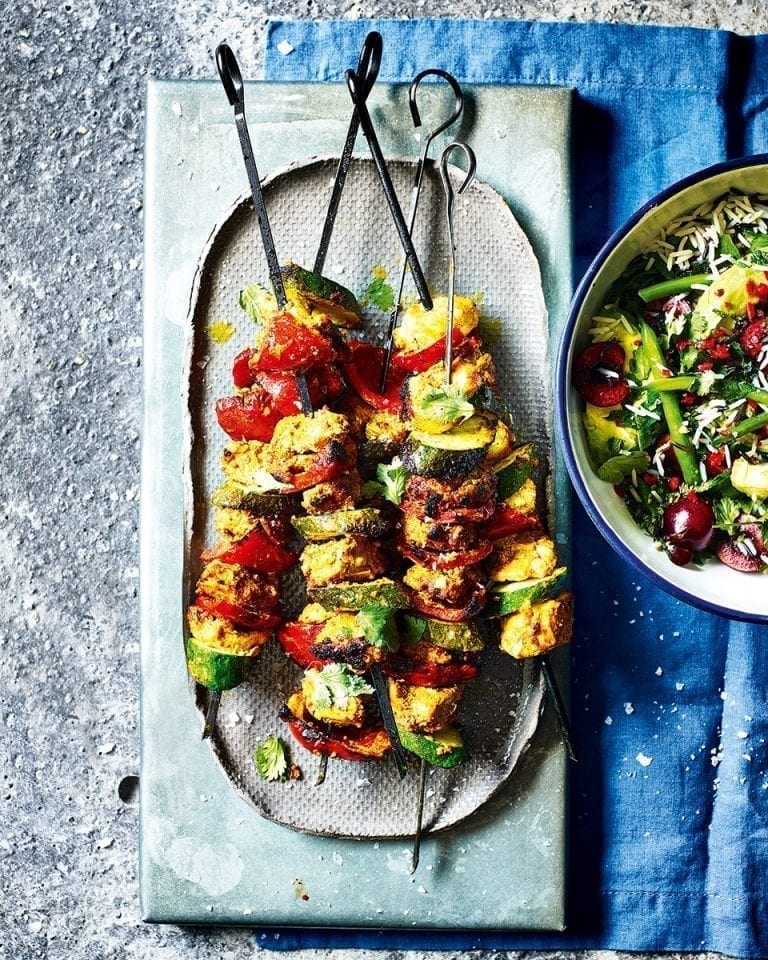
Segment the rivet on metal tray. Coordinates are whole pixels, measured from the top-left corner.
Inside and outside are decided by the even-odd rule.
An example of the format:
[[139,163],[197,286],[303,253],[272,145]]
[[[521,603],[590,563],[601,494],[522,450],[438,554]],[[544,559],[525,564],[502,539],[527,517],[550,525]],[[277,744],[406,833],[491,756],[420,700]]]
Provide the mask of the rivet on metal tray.
[[[430,147],[434,139],[460,118],[463,108],[463,93],[458,83],[452,75],[440,69],[428,69],[419,73],[414,79],[409,90],[409,107],[415,127],[420,127],[422,122],[417,102],[417,95],[420,84],[427,76],[435,76],[446,80],[454,94],[454,106],[451,115],[432,130],[425,139],[416,168],[411,196],[411,206],[408,223],[408,231],[412,238],[423,178]],[[390,318],[386,343],[386,350],[380,382],[380,393],[385,393],[393,346],[393,334],[397,324],[407,267],[404,262],[400,276],[398,289]]]

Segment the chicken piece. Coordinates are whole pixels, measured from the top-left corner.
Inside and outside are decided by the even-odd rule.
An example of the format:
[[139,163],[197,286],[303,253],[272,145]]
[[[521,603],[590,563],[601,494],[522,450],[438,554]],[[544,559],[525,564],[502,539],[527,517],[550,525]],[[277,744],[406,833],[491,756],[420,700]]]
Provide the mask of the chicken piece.
[[187,621],[191,635],[200,645],[222,653],[241,656],[256,656],[268,641],[272,631],[257,630],[240,626],[220,617],[215,616],[196,606],[190,606],[187,611]]
[[556,569],[557,561],[555,546],[551,539],[538,531],[527,531],[500,541],[490,561],[489,578],[494,581],[505,582],[517,582],[530,579],[541,579],[548,576]]
[[439,688],[412,685],[402,681],[389,679],[388,686],[390,700],[397,726],[412,732],[423,733],[436,733],[451,723],[455,717],[464,689],[461,685]]
[[230,564],[214,559],[204,567],[197,583],[196,591],[197,595],[207,597],[214,601],[225,601],[258,611],[274,609],[278,602],[278,593],[275,577],[257,573],[239,564]]
[[373,662],[382,660],[386,651],[368,643],[363,627],[355,612],[343,611],[331,613],[325,611],[327,617],[310,650],[318,659],[346,663],[355,670],[362,672],[370,668]]
[[403,583],[431,601],[444,604],[459,605],[476,586],[481,577],[480,567],[476,565],[462,568],[455,568],[443,571],[435,571],[419,564],[413,564],[403,577]]
[[428,517],[437,515],[440,511],[478,507],[486,504],[495,496],[497,483],[495,474],[490,470],[478,470],[468,477],[458,480],[441,480],[410,475],[406,484],[406,496],[410,501],[421,505],[424,515]]
[[247,510],[225,507],[215,507],[214,524],[216,532],[226,540],[235,542],[244,538],[255,529],[259,529],[281,544],[285,544],[293,537],[294,533],[290,521],[290,515],[288,511],[282,516],[263,516]]
[[388,410],[372,410],[368,407],[370,414],[365,425],[365,436],[368,441],[388,446],[399,447],[407,438],[409,431],[409,426],[396,412]]
[[339,479],[318,484],[305,491],[302,496],[302,505],[306,513],[314,515],[332,513],[340,510],[353,509],[360,500],[362,488],[362,481],[358,472],[353,469],[343,475]]
[[254,475],[264,470],[265,455],[269,445],[256,440],[246,440],[242,441],[231,441],[225,446],[221,459],[221,469],[226,476],[246,486],[252,486],[255,480]]
[[535,512],[537,508],[537,490],[536,485],[533,479],[527,478],[514,494],[513,494],[504,501],[507,505],[524,515],[528,515]]
[[302,682],[302,692],[306,709],[316,720],[333,725],[362,727],[367,719],[366,701],[370,701],[370,695],[348,696],[342,705],[331,703],[328,698],[325,685],[318,681],[318,672],[313,670],[307,670],[304,675]]
[[503,651],[517,659],[521,659],[540,655],[558,646],[568,643],[571,639],[573,622],[573,596],[567,593],[553,599],[539,602],[525,606],[515,613],[501,619],[501,631],[500,646]]
[[[444,390],[445,381],[445,362],[440,361],[421,373],[412,376],[407,380],[403,402],[402,415],[404,419],[412,419],[415,427],[429,431],[435,427],[435,423],[423,410],[424,398],[431,392]],[[470,356],[455,359],[451,366],[451,386],[469,399],[483,387],[496,388],[496,371],[491,355],[475,349]],[[441,432],[451,425],[438,422],[436,432]]]
[[307,544],[301,556],[301,569],[309,587],[319,587],[342,581],[349,582],[363,582],[375,579],[385,571],[386,564],[378,545],[363,535],[351,535],[332,540]]
[[447,552],[468,550],[474,547],[477,542],[480,528],[478,524],[438,524],[428,520],[422,520],[416,517],[405,514],[403,525],[403,535],[406,542],[416,548]]
[[[434,297],[432,310],[426,312],[420,303],[415,303],[403,312],[400,325],[395,329],[393,339],[397,349],[410,352],[424,349],[446,335],[448,298],[445,296]],[[479,315],[477,307],[471,299],[465,296],[457,295],[454,300],[454,328],[467,335],[479,325]]]
[[264,457],[265,469],[280,481],[290,483],[295,476],[332,463],[339,463],[353,468],[357,449],[351,435],[351,427],[346,417],[322,408],[309,417],[302,414],[284,417],[277,425]]

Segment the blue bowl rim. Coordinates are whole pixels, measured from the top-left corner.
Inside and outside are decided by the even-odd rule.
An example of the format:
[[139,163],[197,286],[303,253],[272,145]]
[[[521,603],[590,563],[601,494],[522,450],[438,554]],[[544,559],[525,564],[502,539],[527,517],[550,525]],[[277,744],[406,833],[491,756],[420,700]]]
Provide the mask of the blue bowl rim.
[[715,164],[687,176],[661,191],[643,205],[620,227],[611,235],[593,260],[580,282],[573,297],[560,339],[556,360],[555,379],[556,432],[571,481],[588,515],[601,534],[621,558],[633,565],[659,587],[680,599],[706,611],[740,621],[768,624],[768,616],[753,614],[708,601],[670,582],[643,562],[636,554],[629,549],[614,529],[605,522],[594,504],[588,489],[582,481],[569,435],[567,412],[567,396],[570,386],[567,380],[567,368],[571,342],[576,322],[588,292],[607,259],[616,247],[653,209],[689,187],[718,175],[755,166],[768,165],[768,152]]

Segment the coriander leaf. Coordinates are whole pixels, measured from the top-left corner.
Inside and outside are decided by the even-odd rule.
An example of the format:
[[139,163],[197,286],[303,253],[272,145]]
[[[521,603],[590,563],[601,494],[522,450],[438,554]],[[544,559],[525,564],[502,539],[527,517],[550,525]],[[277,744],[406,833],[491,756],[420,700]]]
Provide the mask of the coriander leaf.
[[445,423],[463,423],[475,414],[474,405],[470,402],[465,393],[452,385],[448,384],[440,388],[431,389],[425,392],[420,403],[420,412],[433,419]]
[[283,781],[287,778],[288,766],[285,743],[275,735],[271,735],[260,744],[253,755],[253,759],[260,777],[267,781]]
[[390,607],[374,604],[370,604],[361,608],[356,618],[363,630],[367,642],[377,648],[392,652],[397,650],[399,643],[399,638]]
[[720,238],[718,251],[719,255],[723,255],[738,259],[740,255],[738,248],[729,235],[724,233]]
[[408,646],[412,646],[419,642],[425,633],[426,627],[426,621],[412,615],[406,614],[403,618],[405,633],[402,641]]
[[366,289],[366,298],[383,313],[390,313],[394,306],[394,291],[391,285],[387,283],[384,278],[375,277],[371,282]]
[[[265,306],[267,306],[271,296],[268,290],[260,284],[256,283],[252,283],[240,291],[239,296],[239,302],[240,306],[251,320],[258,324],[262,324]],[[275,302],[273,296],[271,301]]]
[[397,456],[390,464],[378,464],[376,472],[377,479],[382,486],[382,495],[388,500],[396,505],[400,504],[404,495],[408,474]]
[[369,694],[374,692],[373,688],[367,683],[363,677],[353,672],[346,663],[335,663],[327,665],[320,670],[310,669],[306,671],[305,677],[309,679],[313,687],[315,701],[320,708],[327,708],[333,705],[343,709],[348,703],[351,697],[361,694]]
[[738,532],[741,526],[740,517],[748,511],[748,504],[727,496],[722,496],[715,499],[713,503],[715,518],[714,526],[732,536]]

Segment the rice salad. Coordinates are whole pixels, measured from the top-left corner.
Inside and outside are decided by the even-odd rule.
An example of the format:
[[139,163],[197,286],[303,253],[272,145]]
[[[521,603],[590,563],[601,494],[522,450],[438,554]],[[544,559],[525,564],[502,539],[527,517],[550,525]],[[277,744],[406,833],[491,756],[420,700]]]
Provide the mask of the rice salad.
[[676,564],[702,563],[713,558],[746,573],[766,573],[768,569],[768,195],[728,194],[670,222],[615,282],[589,329],[590,345],[574,359],[573,384],[585,402],[583,417],[591,463],[598,477],[612,485],[635,521]]

